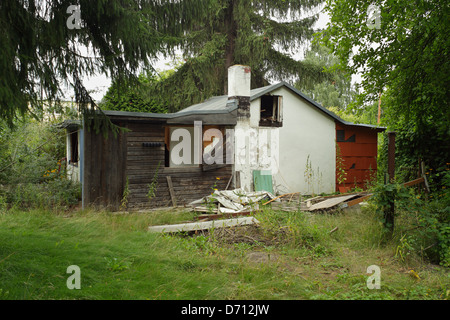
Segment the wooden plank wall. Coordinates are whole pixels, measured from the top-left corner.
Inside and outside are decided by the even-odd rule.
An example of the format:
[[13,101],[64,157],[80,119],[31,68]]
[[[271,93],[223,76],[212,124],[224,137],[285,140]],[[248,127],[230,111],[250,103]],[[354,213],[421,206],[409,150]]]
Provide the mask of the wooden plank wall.
[[336,123],[336,130],[344,130],[345,135],[344,139],[346,140],[355,135],[355,142],[337,142],[345,168],[347,180],[343,184],[339,184],[336,176],[336,190],[339,191],[339,187],[348,187],[353,188],[356,186],[365,189],[367,185],[367,181],[370,181],[372,177],[376,176],[377,166],[377,131],[371,128],[360,127],[356,126],[349,126],[338,123]]
[[[126,125],[131,131],[127,133],[127,155],[125,176],[128,178],[128,188],[129,192],[128,203],[128,210],[138,210],[148,208],[172,206],[172,202],[166,176],[170,176],[172,181],[175,198],[178,206],[181,206],[198,199],[211,193],[214,185],[219,189],[225,189],[232,173],[232,169],[231,165],[207,171],[203,171],[201,166],[185,168],[173,168],[165,167],[165,149],[164,145],[165,137],[165,123],[150,123],[136,122]],[[157,178],[156,192],[153,198],[148,199],[149,186],[156,174]],[[161,147],[143,147],[142,142],[161,142]]]
[[[116,136],[110,131],[106,137],[102,132],[97,133],[92,129],[86,129],[84,135],[84,145],[83,200],[85,206],[97,206],[109,208],[113,210],[117,210],[123,193],[124,181],[124,174],[126,158],[126,133],[120,133]],[[123,123],[115,123],[122,127]]]

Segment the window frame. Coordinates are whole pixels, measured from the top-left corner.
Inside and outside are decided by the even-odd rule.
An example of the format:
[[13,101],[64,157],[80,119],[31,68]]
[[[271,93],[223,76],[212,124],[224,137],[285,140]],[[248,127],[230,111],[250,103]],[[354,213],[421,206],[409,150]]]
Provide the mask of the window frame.
[[[264,95],[260,97],[259,112],[259,127],[282,127],[283,119],[283,96],[279,95]],[[265,107],[264,108],[268,105],[268,101],[263,101],[271,97],[272,108],[271,117],[262,118],[262,113],[266,110],[261,108]],[[269,119],[273,117],[273,120]]]

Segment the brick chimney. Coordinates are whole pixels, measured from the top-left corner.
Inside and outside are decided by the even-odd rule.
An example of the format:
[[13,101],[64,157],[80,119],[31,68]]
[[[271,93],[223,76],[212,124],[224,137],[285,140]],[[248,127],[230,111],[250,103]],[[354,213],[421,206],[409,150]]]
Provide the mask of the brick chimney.
[[251,70],[249,66],[239,65],[234,65],[228,68],[228,100],[236,100],[238,104],[237,117],[240,118],[250,118],[250,86]]

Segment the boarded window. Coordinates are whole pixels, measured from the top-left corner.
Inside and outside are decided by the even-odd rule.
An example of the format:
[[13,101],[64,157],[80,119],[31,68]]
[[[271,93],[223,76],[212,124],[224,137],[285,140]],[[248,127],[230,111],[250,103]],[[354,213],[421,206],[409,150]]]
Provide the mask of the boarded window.
[[356,140],[356,138],[355,134],[351,135],[346,141],[345,136],[345,130],[336,130],[336,141],[339,142],[355,142]]
[[280,96],[265,95],[261,97],[260,114],[260,119],[259,126],[278,127],[282,127],[282,97]]

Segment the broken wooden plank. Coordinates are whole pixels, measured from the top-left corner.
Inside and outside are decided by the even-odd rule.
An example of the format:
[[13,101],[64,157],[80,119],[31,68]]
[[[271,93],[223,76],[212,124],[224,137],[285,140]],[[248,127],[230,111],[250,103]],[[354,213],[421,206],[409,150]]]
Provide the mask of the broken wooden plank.
[[298,194],[300,192],[296,192],[294,193],[289,193],[278,196],[264,203],[263,205],[267,205],[267,204],[272,202],[280,198],[285,196],[290,195]]
[[198,216],[194,218],[197,220],[216,220],[222,218],[229,218],[241,216],[247,216],[252,214],[256,211],[244,211],[246,212],[229,213],[209,214],[201,214]]
[[310,211],[326,209],[331,208],[341,203],[356,197],[359,195],[357,194],[353,194],[355,195],[350,195],[332,198],[330,198],[312,205],[310,206],[308,210]]
[[215,196],[215,198],[214,199],[225,207],[236,211],[242,210],[244,207],[243,205],[232,201],[222,196]]
[[216,208],[210,208],[203,206],[197,206],[192,209],[193,211],[198,212],[218,213],[218,209]]
[[407,187],[411,186],[416,185],[425,181],[426,180],[422,177],[405,183],[404,182],[403,186]]
[[333,228],[330,232],[329,230],[329,234],[333,234],[332,233],[337,231],[338,229],[338,227]]
[[167,233],[178,232],[182,232],[197,231],[206,230],[214,228],[219,228],[232,227],[244,225],[250,225],[259,223],[259,221],[253,217],[242,217],[240,218],[228,219],[222,220],[204,221],[188,223],[180,224],[169,225],[151,226],[148,229],[149,232]]
[[361,195],[359,196],[365,195],[368,193],[366,192],[353,192],[349,193],[337,194],[326,196],[319,196],[312,198],[307,199],[304,201],[311,200],[322,199],[324,200],[332,198],[343,197],[341,196],[358,195],[356,196]]
[[370,194],[363,196],[359,198],[351,200],[345,203],[344,203],[342,207],[350,207],[360,203],[368,199],[373,196],[373,194]]
[[173,206],[175,207],[177,206],[176,199],[174,193],[174,191],[172,183],[171,176],[166,176],[167,181],[169,189],[169,191]]

